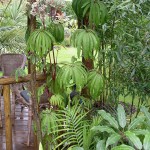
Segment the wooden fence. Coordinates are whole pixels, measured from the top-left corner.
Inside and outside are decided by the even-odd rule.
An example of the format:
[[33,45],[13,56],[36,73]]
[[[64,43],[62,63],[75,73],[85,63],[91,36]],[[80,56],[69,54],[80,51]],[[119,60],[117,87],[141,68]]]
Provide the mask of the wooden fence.
[[[6,146],[6,150],[11,150],[13,149],[12,136],[12,124],[11,113],[11,109],[10,92],[10,84],[20,83],[24,82],[28,82],[31,81],[31,74],[28,75],[24,77],[19,77],[17,81],[16,81],[15,77],[0,78],[0,85],[3,85],[3,89],[4,105],[4,109],[5,121],[5,125],[6,131],[5,129]],[[42,74],[36,76],[36,81],[42,81],[46,79],[46,76]]]

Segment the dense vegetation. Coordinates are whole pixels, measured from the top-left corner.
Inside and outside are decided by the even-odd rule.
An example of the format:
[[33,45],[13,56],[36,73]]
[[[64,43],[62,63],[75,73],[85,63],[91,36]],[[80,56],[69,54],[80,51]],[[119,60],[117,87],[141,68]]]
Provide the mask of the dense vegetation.
[[[108,0],[74,0],[71,2],[49,0],[45,1],[41,0],[32,4],[27,2],[27,15],[36,16],[36,29],[32,33],[28,25],[26,32],[26,41],[27,47],[25,51],[32,63],[36,65],[37,71],[43,73],[47,76],[47,80],[42,86],[38,88],[37,97],[38,102],[41,95],[46,91],[49,96],[49,101],[51,108],[43,110],[40,114],[41,127],[40,127],[42,139],[41,140],[40,149],[57,150],[61,150],[65,149],[72,150],[103,150],[110,149],[114,150],[125,149],[129,150],[138,149],[148,150],[150,146],[150,115],[149,110],[150,76],[150,19],[149,4],[148,0],[133,1],[129,0],[124,1]],[[13,35],[14,30],[22,31],[22,26],[18,23],[23,20],[13,18],[7,11],[12,8],[14,13],[19,14],[17,11],[21,9],[20,4],[17,8],[13,4],[7,9],[3,9],[5,15],[3,15],[0,31],[14,44],[13,48],[19,47],[19,42],[15,43],[18,40]],[[71,57],[72,63],[66,62],[58,63],[57,51],[61,51],[61,46],[65,46],[66,35],[68,31],[71,35],[70,42],[66,44],[76,48],[78,58]],[[125,97],[129,95],[133,98],[129,105],[124,101],[121,102],[120,96]],[[0,40],[1,44],[2,50],[8,49],[2,36]],[[8,19],[18,21],[12,24],[7,21]],[[72,24],[66,23],[72,20],[76,20]],[[19,40],[23,37],[19,34]]]

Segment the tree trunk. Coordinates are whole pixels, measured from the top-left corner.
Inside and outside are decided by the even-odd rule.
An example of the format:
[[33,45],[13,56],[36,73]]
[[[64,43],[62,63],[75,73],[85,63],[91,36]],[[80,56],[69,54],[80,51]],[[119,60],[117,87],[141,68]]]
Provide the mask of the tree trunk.
[[[31,80],[30,84],[31,88],[31,96],[32,100],[31,105],[32,103],[33,120],[36,126],[36,136],[34,136],[34,141],[36,149],[38,149],[37,146],[41,141],[42,138],[41,133],[40,119],[38,111],[38,103],[36,97],[36,90],[37,92],[36,86],[37,88],[36,83],[36,65],[31,62],[31,60],[29,60],[28,63],[28,73],[31,73]],[[36,17],[31,15],[29,16],[28,17],[28,29],[29,29],[31,33],[36,29]],[[31,5],[35,2],[37,1],[35,0],[29,0],[29,1]],[[29,54],[30,56],[30,53]]]

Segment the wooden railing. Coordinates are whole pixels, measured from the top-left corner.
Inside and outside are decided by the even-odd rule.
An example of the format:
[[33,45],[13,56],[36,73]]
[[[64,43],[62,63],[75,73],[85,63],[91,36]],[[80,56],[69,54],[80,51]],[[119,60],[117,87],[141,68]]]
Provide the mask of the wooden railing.
[[[12,136],[12,124],[11,113],[11,109],[10,92],[10,84],[20,83],[24,82],[28,82],[31,81],[31,76],[30,74],[24,77],[19,77],[17,81],[16,81],[15,77],[0,78],[0,85],[3,85],[3,92],[4,102],[4,106],[5,122],[5,127],[6,131],[5,129],[6,146],[6,150],[11,150],[13,149]],[[42,74],[36,76],[36,81],[42,81],[46,79],[46,76]]]

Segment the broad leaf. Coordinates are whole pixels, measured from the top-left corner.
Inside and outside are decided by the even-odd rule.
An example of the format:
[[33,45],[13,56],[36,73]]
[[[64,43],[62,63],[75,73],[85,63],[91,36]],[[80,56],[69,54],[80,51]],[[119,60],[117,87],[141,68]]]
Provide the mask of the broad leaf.
[[81,147],[74,147],[70,149],[67,150],[85,150]]
[[43,150],[43,145],[42,147],[41,141],[39,145],[39,150]]
[[103,119],[107,120],[110,124],[111,125],[115,128],[118,129],[119,127],[119,126],[117,122],[114,117],[113,118],[110,114],[105,112],[104,110],[101,110],[97,112],[102,116]]
[[95,131],[104,132],[111,133],[115,133],[115,131],[111,128],[107,126],[102,126],[98,125],[100,126],[95,126],[91,128],[91,131]]
[[133,143],[135,147],[141,150],[142,148],[142,144],[140,140],[135,134],[130,131],[126,131],[125,134],[128,139]]
[[107,139],[106,144],[106,148],[110,145],[117,143],[120,139],[121,137],[122,136],[116,133],[113,134]]
[[144,122],[145,118],[145,116],[138,116],[138,117],[133,119],[129,125],[128,128],[128,130],[130,130],[134,129],[139,125]]
[[150,148],[150,133],[146,134],[144,139],[143,144],[144,150],[149,150]]
[[111,149],[112,150],[136,150],[132,147],[127,145],[121,144],[123,145],[117,146]]
[[145,115],[148,121],[148,122],[150,126],[150,113],[149,113],[147,108],[143,106],[142,105],[141,110]]
[[100,141],[99,140],[96,146],[96,150],[106,150],[105,141],[103,140]]
[[135,133],[135,135],[146,135],[148,132],[148,130],[138,129],[132,130],[133,133]]
[[126,117],[124,107],[120,104],[119,104],[117,110],[117,112],[119,124],[123,129],[126,125]]

